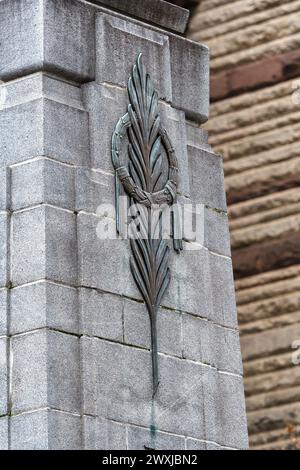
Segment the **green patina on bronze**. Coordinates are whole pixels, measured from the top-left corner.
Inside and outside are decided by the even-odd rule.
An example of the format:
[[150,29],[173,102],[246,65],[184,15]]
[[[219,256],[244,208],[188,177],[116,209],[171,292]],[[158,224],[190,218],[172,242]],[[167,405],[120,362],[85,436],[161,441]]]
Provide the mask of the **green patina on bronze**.
[[[173,205],[176,201],[178,182],[178,166],[177,159],[166,130],[161,127],[158,103],[158,95],[153,86],[150,77],[146,72],[142,62],[142,55],[139,54],[128,82],[129,103],[127,113],[119,119],[114,131],[112,139],[112,159],[116,175],[116,192],[117,232],[122,235],[120,216],[119,197],[123,187],[131,202],[139,205],[139,232],[143,235],[139,238],[131,238],[130,242],[132,253],[130,264],[132,274],[146,304],[151,324],[151,336],[153,387],[153,397],[159,385],[158,370],[157,345],[157,314],[163,296],[170,282],[169,255],[169,247],[163,238],[160,227],[162,212],[164,207]],[[176,210],[171,212],[172,218],[172,225],[173,245],[176,252],[180,252],[182,248],[182,242],[178,220],[178,214]],[[159,215],[153,220],[153,209],[159,207]],[[167,165],[167,177],[164,177],[163,164]],[[128,158],[128,164],[123,163],[124,153]]]

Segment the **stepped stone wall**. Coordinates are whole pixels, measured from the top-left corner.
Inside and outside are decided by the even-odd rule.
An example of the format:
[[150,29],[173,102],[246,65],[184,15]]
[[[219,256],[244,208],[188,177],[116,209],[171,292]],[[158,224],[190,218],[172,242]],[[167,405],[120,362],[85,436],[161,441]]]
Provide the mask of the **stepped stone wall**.
[[201,0],[196,8],[188,32],[189,37],[207,44],[211,50],[211,108],[210,119],[206,127],[214,151],[223,155],[236,291],[243,358],[250,445],[254,449],[287,449],[300,447],[300,366],[292,364],[292,343],[300,339],[300,190],[300,101],[296,91],[300,86],[300,0]]
[[[1,0],[0,5],[0,59],[2,100],[0,114],[0,287],[0,447],[6,449],[244,449],[248,446],[241,359],[228,231],[222,159],[212,151],[200,126],[208,117],[209,56],[207,47],[184,38],[181,34],[186,27],[188,12],[160,0],[119,1],[43,0]],[[122,239],[103,240],[96,235],[102,214],[97,209],[102,202],[114,205],[114,170],[111,158],[111,137],[117,122],[126,112],[128,103],[127,80],[137,57],[142,51],[144,63],[158,92],[161,121],[168,132],[178,158],[180,183],[178,196],[180,200],[204,205],[204,244],[171,256],[171,282],[158,314],[158,347],[159,387],[153,397],[150,343],[150,324],[145,304],[130,272],[130,242]],[[187,239],[183,244],[192,246],[194,241]]]

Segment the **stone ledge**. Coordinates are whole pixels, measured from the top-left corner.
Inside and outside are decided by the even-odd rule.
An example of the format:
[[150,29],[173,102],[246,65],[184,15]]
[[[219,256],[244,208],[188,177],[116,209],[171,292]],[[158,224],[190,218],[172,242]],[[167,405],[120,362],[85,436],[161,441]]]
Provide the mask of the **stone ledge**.
[[123,13],[136,18],[167,29],[173,31],[180,33],[184,33],[189,19],[189,11],[180,7],[163,0],[88,0],[89,2],[97,5],[109,7]]

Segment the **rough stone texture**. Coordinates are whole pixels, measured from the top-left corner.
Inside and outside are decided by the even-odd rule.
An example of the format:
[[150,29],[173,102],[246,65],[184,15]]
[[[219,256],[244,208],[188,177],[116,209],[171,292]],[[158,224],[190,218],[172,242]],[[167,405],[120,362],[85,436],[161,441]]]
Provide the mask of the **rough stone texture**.
[[222,160],[220,156],[201,150],[195,147],[189,146],[188,149],[188,155],[190,178],[191,197],[194,202],[207,205],[212,208],[218,209],[223,211],[227,211],[223,175],[223,169]]
[[80,417],[66,413],[61,412],[54,410],[41,410],[15,416],[11,417],[11,450],[76,450],[82,447],[80,423]]
[[299,77],[299,0],[234,1],[204,0],[197,5],[190,27],[190,37],[207,43],[211,50],[212,65],[210,120],[206,127],[214,151],[223,155],[231,238],[232,252],[243,359],[250,445],[254,449],[298,449],[300,440],[299,391],[299,365],[291,363],[299,359],[297,342],[299,338],[299,284],[300,280],[299,223],[300,200],[299,195]]
[[0,417],[0,450],[8,450],[9,446],[8,445],[8,417],[4,416],[2,417]]
[[5,211],[7,208],[7,171],[6,167],[1,167],[0,170],[1,187],[0,188],[0,209],[1,211]]
[[5,213],[0,213],[0,287],[6,286],[7,282],[7,252],[8,248],[7,244],[8,232],[8,227],[9,219],[7,214]]
[[199,319],[190,315],[183,315],[183,354],[186,358],[212,365],[219,369],[224,370],[238,374],[242,374],[242,365],[241,361],[239,335],[237,331],[226,329],[204,320]]
[[72,333],[78,333],[79,329],[78,295],[75,288],[63,286],[49,282],[42,281],[31,284],[18,287],[11,290],[10,309],[10,334],[14,335],[20,333],[46,327],[60,330]]
[[160,0],[128,0],[125,2],[121,0],[91,0],[92,3],[104,5],[113,8],[130,16],[136,17],[146,22],[149,22],[168,29],[183,33],[186,28],[189,15],[188,11],[173,5],[171,6],[168,2]]
[[100,292],[93,289],[87,289],[81,288],[79,296],[80,308],[80,332],[85,335],[105,338],[117,341],[123,341],[123,316],[124,302],[121,297]]
[[[124,337],[125,343],[150,349],[151,344],[150,325],[149,315],[145,310],[145,304],[127,300],[125,300],[124,309]],[[161,309],[158,314],[158,323],[157,327],[158,331],[158,350],[164,353],[177,356],[182,356],[182,341],[181,316],[179,313],[172,310]]]
[[46,203],[73,210],[75,202],[75,194],[74,169],[70,166],[46,159],[42,158],[35,160],[29,161],[12,167],[11,172],[11,208],[14,210],[20,209],[42,203]]
[[137,427],[129,426],[128,431],[128,450],[149,450],[153,449],[158,450],[162,450],[166,449],[171,450],[185,450],[185,440],[183,436],[179,436],[162,432],[158,432],[154,433],[148,429]]
[[[15,449],[170,449],[246,447],[247,441],[236,316],[221,157],[212,152],[206,133],[200,126],[208,117],[208,48],[174,34],[169,30],[183,30],[187,13],[161,0],[138,2],[63,0],[2,0],[0,4],[0,42],[6,53],[0,52],[1,73],[0,122],[0,260],[0,447]],[[118,119],[126,113],[128,104],[127,81],[132,66],[139,52],[158,91],[161,123],[167,130],[178,159],[179,175],[178,200],[181,205],[197,203],[197,216],[201,221],[199,233],[184,233],[184,253],[170,255],[171,283],[158,311],[159,388],[153,399],[150,327],[148,312],[130,272],[130,242],[116,237],[114,171],[111,160],[111,136]],[[112,240],[100,238],[102,227],[112,229]]]
[[69,212],[49,206],[44,205],[31,209],[14,213],[12,219],[12,279],[13,285],[17,285],[46,278],[52,280],[65,282],[72,285],[76,282],[77,274],[76,243],[76,224],[75,215]]
[[[3,165],[9,165],[23,161],[40,155],[52,156],[61,161],[66,163],[79,164],[88,158],[87,114],[83,111],[49,99],[42,98],[3,109],[0,114],[0,149],[4,157],[2,161]],[[10,131],[14,135],[14,139],[9,138]],[[72,122],[72,128],[68,127],[67,122]]]
[[87,416],[83,416],[83,431],[84,449],[89,450],[123,450],[127,447],[126,436],[126,426],[106,419]]
[[65,411],[78,413],[80,409],[79,352],[79,341],[76,337],[62,333],[51,331],[40,331],[14,337],[12,341],[12,355],[14,359],[11,372],[12,378],[12,410],[13,414],[49,406]]
[[7,338],[1,336],[0,341],[0,415],[6,415],[7,413],[7,394],[8,392],[7,387],[8,387],[7,380]]
[[3,336],[7,334],[7,302],[8,304],[7,295],[7,289],[3,288],[4,289],[0,289],[0,336]]

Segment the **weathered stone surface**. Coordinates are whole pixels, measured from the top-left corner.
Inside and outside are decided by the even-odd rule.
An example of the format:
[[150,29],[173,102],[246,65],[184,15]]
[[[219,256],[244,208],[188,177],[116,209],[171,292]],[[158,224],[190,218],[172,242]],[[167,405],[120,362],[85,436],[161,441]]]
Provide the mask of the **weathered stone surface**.
[[80,288],[79,291],[80,313],[80,332],[85,335],[101,337],[121,342],[123,341],[123,319],[124,301],[120,296],[102,293],[92,289]]
[[94,10],[83,4],[79,1],[65,2],[57,2],[54,0],[47,0],[44,4],[43,10],[44,42],[43,60],[45,69],[50,71],[59,72],[66,76],[81,82],[94,79],[95,48],[94,15]]
[[198,149],[194,147],[188,146],[188,155],[190,178],[190,187],[192,200],[196,203],[201,203],[209,206],[210,207],[226,211],[226,205],[224,185],[224,180],[222,164],[222,160],[220,156]]
[[204,406],[206,433],[207,440],[213,441],[229,447],[236,447],[242,449],[248,448],[247,428],[247,424],[245,412],[245,407],[243,385],[243,381],[241,377],[220,373],[210,368],[207,378],[204,382]]
[[191,362],[165,356],[159,355],[160,377],[160,383],[155,404],[155,409],[151,411],[151,396],[152,392],[151,373],[151,357],[149,352],[128,347],[123,345],[110,343],[99,339],[82,338],[82,363],[84,390],[84,412],[90,414],[97,414],[118,421],[127,420],[136,425],[148,426],[153,420],[156,427],[163,431],[185,435],[188,433],[193,436],[203,438],[204,434],[202,382],[205,372],[202,366]]
[[[125,343],[150,349],[151,342],[150,319],[145,304],[132,301],[125,299],[124,304],[124,337]],[[158,350],[161,352],[181,357],[182,355],[182,347],[181,316],[179,313],[172,310],[160,309],[157,319],[158,343]]]
[[[184,251],[179,255],[172,256],[170,264],[172,275],[169,287],[163,300],[163,305],[172,308],[178,309],[186,312],[190,312],[203,317],[213,318],[212,301],[212,296],[206,294],[211,291],[209,264],[209,254],[207,250],[197,246],[195,251]],[[202,286],[201,290],[198,286]]]
[[187,450],[206,450],[207,448],[207,443],[203,441],[188,438],[186,442],[186,446]]
[[12,371],[12,409],[13,413],[21,412],[48,406],[71,412],[79,412],[80,404],[79,359],[79,339],[73,336],[51,331],[41,331],[14,337],[12,341],[12,352],[14,360]]
[[75,215],[67,211],[54,208],[50,206],[40,206],[32,209],[14,213],[12,218],[13,220],[12,241],[12,283],[16,285],[45,278],[52,280],[62,281],[68,284],[73,284],[77,281],[76,236],[76,228]]
[[7,289],[3,288],[4,289],[0,289],[0,336],[3,336],[7,334]]
[[232,264],[231,260],[222,256],[211,254],[209,255],[212,291],[214,310],[214,320],[216,323],[230,327],[237,327],[237,315],[235,297]]
[[[137,57],[138,53],[143,53],[143,60],[146,67],[151,76],[154,86],[157,90],[161,98],[171,101],[172,97],[169,40],[168,36],[159,31],[154,30],[146,27],[140,23],[128,21],[124,18],[107,15],[101,12],[96,14],[96,83],[105,82],[125,87],[133,65]],[[116,50],[123,50],[123,55],[115,55]],[[116,60],[111,61],[112,54]]]
[[82,97],[82,90],[77,86],[67,81],[63,81],[57,77],[51,75],[46,72],[38,72],[3,83],[6,90],[5,99],[1,102],[3,109],[19,105],[28,101],[32,101],[44,98],[64,104],[78,109],[83,110]]
[[183,354],[185,358],[209,364],[219,369],[239,374],[243,374],[240,350],[240,345],[238,332],[221,327],[207,321],[199,319],[190,315],[183,315]]
[[[111,159],[111,136],[114,128],[120,117],[126,113],[127,107],[127,95],[124,89],[108,84],[102,84],[88,83],[83,86],[83,102],[89,114],[90,157],[91,164],[91,168],[101,170],[113,174],[113,167]],[[104,121],[106,124],[103,129],[102,129]],[[102,131],[98,132],[101,127]]]
[[[171,70],[172,90],[172,101],[175,107],[182,109],[186,112],[187,116],[201,123],[207,121],[209,113],[209,51],[207,46],[193,42],[188,42],[181,37],[172,35],[170,39]],[[201,88],[199,85],[201,82]]]
[[[5,0],[1,6],[1,34],[0,38],[4,53],[0,57],[1,62],[4,66],[1,71],[2,78],[6,79],[42,70],[57,72],[80,81],[93,79],[94,73],[94,34],[93,9],[89,8],[78,1],[69,2],[48,0],[44,2],[40,0]],[[61,31],[65,31],[64,37]]]
[[4,417],[0,417],[0,450],[8,450],[8,417],[6,416],[2,416]]
[[155,24],[161,27],[183,33],[185,30],[188,22],[189,12],[186,10],[177,6],[169,4],[169,2],[158,0],[130,0],[125,3],[121,0],[91,0],[92,3],[104,5],[113,8],[131,16],[138,18],[143,21]]
[[15,416],[11,417],[11,449],[16,450],[77,450],[81,448],[81,439],[80,418],[81,417],[53,410],[41,410]]
[[[245,447],[244,404],[238,356],[231,358],[238,347],[221,159],[210,151],[206,133],[198,126],[208,118],[208,49],[149,23],[158,15],[157,26],[166,26],[164,16],[153,9],[155,4],[167,9],[169,25],[175,26],[173,12],[183,12],[159,0],[143,3],[136,16],[153,14],[145,23],[118,13],[115,2],[112,10],[83,0],[24,0],[3,0],[0,7],[1,20],[5,25],[0,37],[12,58],[12,65],[3,62],[3,78],[13,78],[6,86],[7,96],[0,114],[0,152],[3,156],[0,176],[7,176],[0,198],[0,212],[4,219],[2,269],[0,273],[0,301],[9,301],[0,316],[0,343],[9,335],[9,354],[0,354],[10,364],[3,366],[4,391],[0,393],[0,417],[7,413],[7,399],[11,406],[9,440],[13,449],[141,449],[185,449],[188,445],[209,448]],[[178,157],[180,174],[179,196],[181,205],[187,201],[206,205],[204,238],[184,237],[185,251],[179,255],[172,252],[170,265],[172,280],[158,313],[159,384],[157,393],[153,396],[149,317],[140,293],[130,272],[130,242],[116,238],[114,203],[114,173],[111,160],[111,136],[118,119],[127,112],[128,100],[126,88],[129,73],[139,51],[162,99],[159,104],[162,124],[167,130]],[[137,2],[129,1],[121,9],[137,8]],[[192,322],[187,326],[182,320],[191,314]],[[12,19],[8,6],[10,1],[15,15]],[[111,227],[111,239],[102,239]],[[231,372],[217,374],[217,368]]]
[[[130,251],[129,240],[107,239],[99,239],[97,233],[100,229],[101,219],[93,215],[89,215],[81,212],[78,216],[78,230],[80,281],[81,285],[88,287],[93,287],[108,292],[122,295],[124,294],[131,297],[140,299],[141,297],[131,275],[129,277],[129,261]],[[113,233],[115,234],[115,220],[111,219],[109,222]],[[110,279],[114,279],[113,284]]]
[[0,210],[6,211],[8,203],[7,198],[8,186],[7,182],[8,178],[8,173],[6,167],[1,167],[0,170],[0,179],[1,183],[0,190]]
[[7,405],[8,387],[7,378],[8,380],[7,371],[7,338],[1,336],[0,341],[0,415],[4,415],[7,414]]
[[43,1],[29,0],[5,0],[0,4],[1,30],[1,37],[0,41],[2,45],[0,56],[0,60],[4,67],[1,71],[1,78],[3,79],[17,75],[24,74],[24,75],[41,68],[43,60],[42,58],[43,50],[43,23],[42,19],[43,11]]
[[185,450],[185,440],[184,436],[179,436],[162,432],[156,431],[152,431],[149,429],[142,428],[134,426],[128,426],[128,450],[162,450],[166,449],[171,450]]
[[228,220],[226,214],[214,210],[209,208],[205,208],[204,223],[204,243],[207,248],[211,251],[222,255],[230,257],[231,253],[230,242],[230,237],[228,225]]
[[78,333],[79,328],[78,324],[79,320],[78,309],[78,297],[76,289],[44,281],[41,281],[36,283],[18,287],[11,290],[10,311],[10,334],[15,334],[46,327],[60,330],[72,333]]
[[74,209],[75,205],[75,194],[74,169],[67,165],[56,162],[52,160],[42,158],[30,161],[12,167],[11,172],[11,207],[13,210],[25,208],[29,206],[44,203],[52,204],[63,208]]
[[0,286],[6,286],[8,280],[7,277],[7,246],[8,248],[7,242],[9,218],[7,214],[5,213],[0,213]]
[[114,193],[115,183],[113,175],[104,172],[91,170],[88,168],[77,168],[76,175],[76,210],[82,210],[93,213],[97,213],[97,208],[103,204],[109,204],[114,208],[115,202],[115,197]]
[[[87,113],[79,109],[73,108],[67,105],[47,99],[42,98],[29,102],[22,103],[2,110],[0,114],[0,149],[4,157],[2,164],[10,165],[16,163],[38,156],[44,155],[49,157],[53,156],[57,159],[63,162],[75,164],[81,163],[87,159],[89,147],[88,140],[88,124]],[[73,126],[68,126],[71,121]],[[13,135],[14,139],[9,138]]]
[[126,429],[125,425],[111,421],[106,419],[87,416],[83,416],[83,430],[84,450],[123,450],[127,448],[126,435]]

